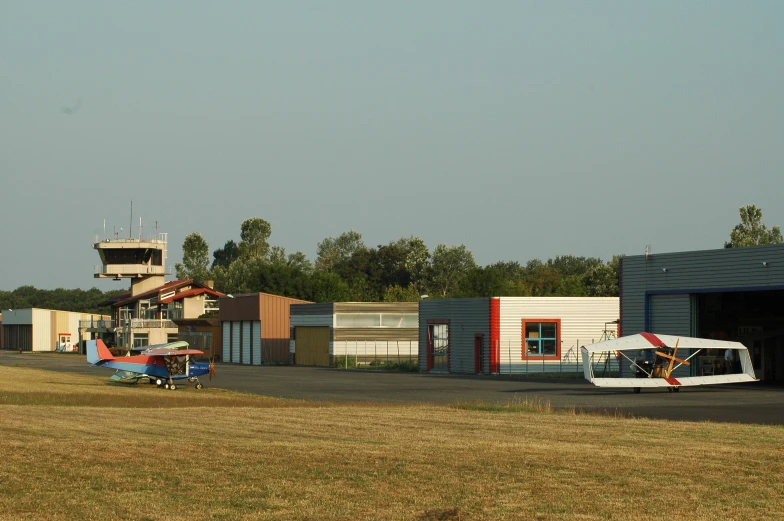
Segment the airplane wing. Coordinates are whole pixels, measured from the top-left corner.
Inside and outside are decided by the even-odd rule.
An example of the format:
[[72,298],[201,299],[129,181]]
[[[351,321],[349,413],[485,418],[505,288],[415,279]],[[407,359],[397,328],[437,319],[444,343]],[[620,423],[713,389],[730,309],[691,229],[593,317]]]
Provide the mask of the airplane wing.
[[203,354],[203,351],[194,349],[182,349],[160,348],[153,348],[142,351],[142,355],[151,356],[174,356],[195,355],[199,355]]
[[189,347],[189,343],[186,341],[176,341],[167,343],[136,347],[132,348],[131,351],[138,352],[144,352],[149,350],[166,349],[186,349]]
[[589,353],[632,350],[651,349],[666,346],[673,347],[677,344],[680,349],[725,349],[747,350],[745,346],[738,342],[668,335],[657,335],[650,333],[641,333],[588,345],[581,348]]
[[113,381],[123,382],[128,383],[136,383],[140,379],[148,376],[144,374],[131,371],[118,370],[109,378]]
[[730,374],[709,376],[691,377],[667,378],[593,378],[590,382],[599,387],[620,388],[641,388],[690,386],[720,384],[751,382],[757,381],[754,377],[744,373],[738,374]]

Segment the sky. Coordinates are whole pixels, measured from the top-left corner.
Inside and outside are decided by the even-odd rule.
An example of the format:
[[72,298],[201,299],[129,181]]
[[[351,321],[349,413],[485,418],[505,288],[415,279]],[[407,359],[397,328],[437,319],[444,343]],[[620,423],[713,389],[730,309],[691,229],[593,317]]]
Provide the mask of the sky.
[[122,289],[129,283],[92,278],[100,257],[92,247],[96,234],[139,233],[167,232],[169,266],[182,259],[181,245],[187,233],[200,232],[213,250],[238,237],[242,220],[258,216],[272,223],[271,244],[315,258],[318,241],[354,229],[372,246],[414,235],[430,246],[466,244],[479,264],[570,255],[609,258],[616,254],[641,255],[649,244],[653,253],[720,248],[739,219],[738,207],[756,203],[767,226],[784,225],[784,30],[784,1],[676,1],[446,0],[375,2],[362,0],[242,1],[0,1],[0,291],[20,287]]

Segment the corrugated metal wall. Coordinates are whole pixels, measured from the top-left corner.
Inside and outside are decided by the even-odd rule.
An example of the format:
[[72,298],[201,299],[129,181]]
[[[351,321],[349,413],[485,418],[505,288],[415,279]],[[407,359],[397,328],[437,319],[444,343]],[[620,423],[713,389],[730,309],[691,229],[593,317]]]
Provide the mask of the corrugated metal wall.
[[489,298],[468,298],[460,299],[425,300],[419,302],[419,366],[422,371],[427,371],[428,344],[427,340],[428,320],[449,320],[450,324],[449,333],[449,372],[474,374],[475,366],[475,335],[480,334],[484,335],[485,342],[483,358],[488,361],[490,332]]
[[[608,323],[619,319],[619,299],[615,297],[500,297],[500,373],[531,372],[532,365],[561,364],[565,361],[578,364],[580,360],[579,346],[589,344],[602,338],[605,326],[614,333],[617,325]],[[551,359],[539,359],[526,361],[523,357],[523,338],[522,323],[523,319],[560,319],[561,328],[560,335],[560,357]]]
[[[784,245],[765,246],[644,255],[622,257],[622,335],[632,335],[646,330],[646,293],[650,295],[699,292],[711,290],[760,290],[784,287]],[[649,319],[653,318],[649,312]]]
[[32,348],[33,351],[54,351],[54,339],[52,333],[52,313],[50,309],[32,309],[32,323],[33,327],[32,334],[32,339],[33,343]]

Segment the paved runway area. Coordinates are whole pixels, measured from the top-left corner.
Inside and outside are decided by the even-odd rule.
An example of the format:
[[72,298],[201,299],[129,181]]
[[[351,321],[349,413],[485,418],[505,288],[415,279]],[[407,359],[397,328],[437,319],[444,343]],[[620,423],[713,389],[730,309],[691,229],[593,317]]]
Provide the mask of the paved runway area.
[[[357,371],[291,366],[246,366],[227,364],[216,364],[216,377],[211,383],[203,378],[204,385],[250,393],[294,399],[357,402],[449,403],[477,401],[500,404],[528,401],[548,403],[555,408],[674,420],[732,422],[784,425],[784,387],[744,385],[685,387],[678,393],[669,393],[664,389],[643,390],[642,394],[633,394],[631,390],[598,389],[582,380],[542,380],[502,376],[467,376]],[[60,371],[109,376],[112,371],[88,365],[84,356],[67,354],[20,354],[16,352],[0,351],[0,365],[29,367]]]

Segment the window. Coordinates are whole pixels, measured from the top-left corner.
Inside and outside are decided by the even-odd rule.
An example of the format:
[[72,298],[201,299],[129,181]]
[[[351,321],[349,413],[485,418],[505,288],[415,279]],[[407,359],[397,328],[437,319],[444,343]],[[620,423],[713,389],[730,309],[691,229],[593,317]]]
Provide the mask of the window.
[[418,314],[381,314],[381,327],[402,328],[417,328],[418,324]]
[[418,322],[418,314],[376,313],[338,313],[336,316],[336,327],[341,328],[375,328],[379,327],[386,328],[409,328],[413,329],[417,328]]
[[357,328],[380,327],[380,314],[356,313],[342,313],[340,314],[336,314],[336,327],[340,328],[342,327]]
[[148,334],[137,333],[133,335],[133,347],[143,347],[148,345]]
[[522,353],[522,358],[556,358],[560,356],[560,319],[524,319],[522,323],[523,338],[524,338]]

